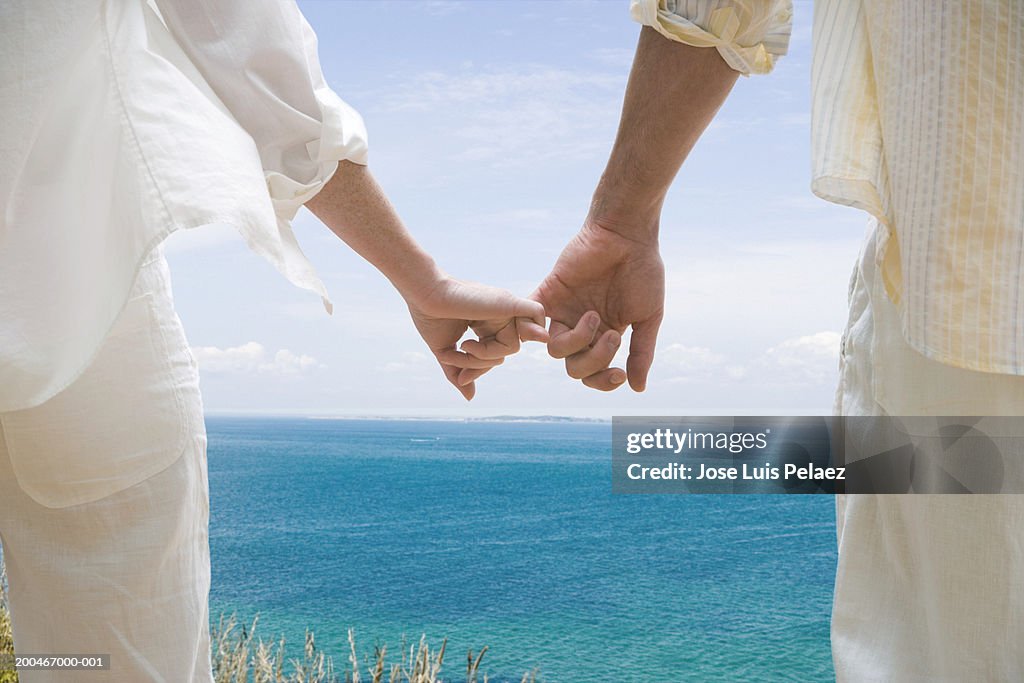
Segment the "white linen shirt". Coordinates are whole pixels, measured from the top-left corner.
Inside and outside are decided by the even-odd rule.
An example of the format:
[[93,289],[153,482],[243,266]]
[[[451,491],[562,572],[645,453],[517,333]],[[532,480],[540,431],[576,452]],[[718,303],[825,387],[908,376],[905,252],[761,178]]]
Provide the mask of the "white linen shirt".
[[215,224],[234,224],[251,249],[265,257],[294,284],[318,293],[331,311],[324,286],[299,247],[289,223],[297,211],[332,176],[340,159],[366,164],[366,133],[361,117],[326,85],[319,65],[315,35],[293,0],[155,0],[6,0],[0,4],[0,308],[0,413],[37,406],[61,391],[87,368],[126,302],[140,266],[155,247],[176,230]]

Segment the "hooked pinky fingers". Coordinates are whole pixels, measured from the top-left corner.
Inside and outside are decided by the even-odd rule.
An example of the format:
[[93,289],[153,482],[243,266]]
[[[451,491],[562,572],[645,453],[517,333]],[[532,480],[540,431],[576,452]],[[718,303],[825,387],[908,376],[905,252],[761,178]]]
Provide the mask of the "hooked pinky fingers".
[[444,364],[455,366],[457,368],[487,369],[499,365],[503,362],[503,358],[495,358],[489,359],[479,358],[473,355],[450,348],[435,352],[438,361]]

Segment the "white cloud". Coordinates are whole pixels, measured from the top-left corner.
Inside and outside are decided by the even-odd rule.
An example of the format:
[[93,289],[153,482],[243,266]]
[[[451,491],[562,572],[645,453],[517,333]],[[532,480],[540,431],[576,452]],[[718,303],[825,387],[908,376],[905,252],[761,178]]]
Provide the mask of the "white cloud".
[[786,339],[768,349],[759,357],[750,357],[744,362],[738,362],[726,355],[705,347],[673,343],[659,348],[656,357],[658,372],[668,382],[706,382],[719,383],[737,380],[764,385],[791,384],[831,384],[834,380],[838,358],[840,334],[832,331],[823,332]]
[[628,48],[598,48],[593,51],[590,56],[596,61],[602,64],[619,68],[626,72],[632,64],[635,50]]
[[606,90],[624,84],[624,78],[589,70],[575,70],[539,65],[524,65],[513,67],[471,67],[459,73],[428,71],[413,75],[403,87],[389,86],[388,92],[381,92],[378,100],[385,109],[403,111],[407,110],[430,111],[440,106],[461,105],[493,105],[496,110],[508,100],[523,106],[536,96],[546,94],[563,103],[585,91]]
[[792,126],[805,128],[809,126],[811,122],[810,112],[806,111],[802,111],[798,112],[792,112],[782,115],[779,120],[780,124],[786,126]]
[[[494,234],[539,235],[545,238],[544,244],[550,246],[556,255],[562,248],[565,240],[577,228],[582,219],[580,210],[575,207],[571,210],[557,210],[546,208],[519,208],[475,214],[468,214],[462,219],[462,223],[469,228]],[[550,234],[557,234],[559,239],[551,239]]]
[[765,117],[753,113],[729,118],[718,116],[711,121],[701,139],[718,137],[723,134],[728,136],[745,135],[770,129],[772,122]]
[[326,367],[310,355],[294,353],[287,349],[280,349],[271,356],[263,345],[254,341],[235,347],[221,348],[213,346],[201,346],[191,348],[202,371],[211,373],[297,375],[312,370]]
[[674,382],[684,382],[696,380],[706,380],[723,373],[724,366],[726,362],[725,356],[706,347],[690,346],[679,343],[672,343],[658,350],[656,357],[660,372],[667,376],[667,381]]
[[272,362],[264,363],[259,366],[259,371],[281,374],[298,374],[314,368],[323,367],[315,358],[309,355],[305,354],[298,355],[286,349],[280,349],[274,355]]
[[465,10],[467,7],[466,3],[455,0],[426,0],[423,5],[427,13],[436,16],[445,16]]
[[832,379],[835,374],[839,355],[840,333],[832,331],[823,331],[817,333],[788,339],[767,350],[763,360],[769,367],[780,370],[783,377],[791,381],[804,381],[821,382]]
[[403,372],[407,372],[414,369],[418,370],[429,366],[432,359],[426,353],[411,351],[402,353],[399,360],[389,361],[382,367],[382,371],[392,373]]
[[504,211],[485,213],[472,217],[473,222],[479,226],[489,229],[499,227],[504,228],[535,224],[552,224],[554,213],[550,208],[517,208]]
[[525,166],[548,160],[593,159],[603,155],[614,132],[627,73],[625,69],[615,67],[606,72],[594,68],[568,69],[539,64],[511,66],[474,65],[451,72],[437,70],[397,76],[384,90],[368,94],[365,99],[376,102],[380,113],[394,113],[409,117],[418,111],[445,122],[448,140],[462,143],[448,152],[458,161],[490,164],[495,167]]

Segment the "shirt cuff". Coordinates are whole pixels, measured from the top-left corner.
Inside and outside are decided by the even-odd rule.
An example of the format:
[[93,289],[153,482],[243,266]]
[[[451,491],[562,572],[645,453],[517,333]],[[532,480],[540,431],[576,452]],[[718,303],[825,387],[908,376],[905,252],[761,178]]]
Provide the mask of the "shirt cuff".
[[631,0],[630,10],[632,18],[642,24],[650,26],[669,39],[698,47],[715,47],[729,66],[744,75],[769,73],[774,67],[776,60],[787,52],[792,22],[792,0],[706,0],[695,2],[691,0]]
[[320,137],[307,143],[306,150],[311,161],[317,165],[317,171],[311,180],[302,182],[278,171],[265,170],[268,191],[278,218],[289,221],[293,219],[301,206],[314,197],[334,174],[340,161],[344,160],[363,165],[368,163],[368,138],[364,121],[359,113],[335,94],[329,87],[316,89],[315,96],[320,109],[322,125]]

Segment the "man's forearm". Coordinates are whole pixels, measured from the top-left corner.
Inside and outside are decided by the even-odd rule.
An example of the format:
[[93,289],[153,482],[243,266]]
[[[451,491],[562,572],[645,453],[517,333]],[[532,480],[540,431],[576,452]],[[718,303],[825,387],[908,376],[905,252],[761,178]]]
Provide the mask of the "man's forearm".
[[669,40],[646,25],[642,30],[627,88],[619,128],[610,158],[593,197],[590,217],[601,225],[636,239],[647,241],[657,238],[658,218],[665,195],[680,166],[724,101],[738,77],[738,73],[729,67],[715,48],[700,48]]
[[431,257],[424,251],[407,231],[388,200],[367,167],[342,160],[336,172],[323,188],[306,205],[316,216],[355,251],[384,274],[407,300],[428,294],[431,287],[441,280],[442,274]]

